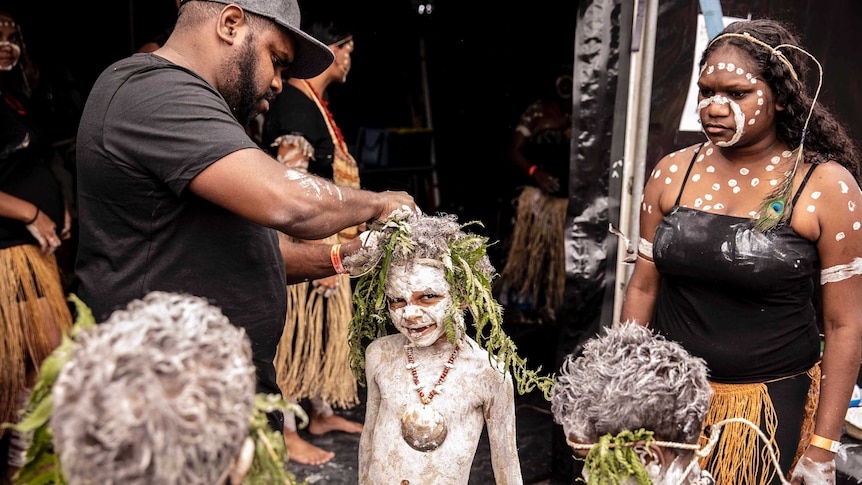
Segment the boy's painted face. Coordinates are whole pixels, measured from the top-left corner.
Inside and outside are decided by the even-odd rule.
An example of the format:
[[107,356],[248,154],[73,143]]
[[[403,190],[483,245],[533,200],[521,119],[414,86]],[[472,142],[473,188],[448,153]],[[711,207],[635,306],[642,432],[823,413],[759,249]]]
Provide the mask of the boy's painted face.
[[450,286],[446,280],[443,268],[421,263],[415,263],[409,266],[395,264],[389,268],[385,289],[391,318],[398,331],[406,336],[414,346],[421,347],[430,346],[445,336],[444,318],[451,305]]

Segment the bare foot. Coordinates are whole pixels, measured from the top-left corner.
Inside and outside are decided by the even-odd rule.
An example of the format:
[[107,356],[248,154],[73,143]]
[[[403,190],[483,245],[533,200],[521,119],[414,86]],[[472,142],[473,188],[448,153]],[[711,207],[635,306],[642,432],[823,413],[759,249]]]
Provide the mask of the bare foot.
[[284,430],[284,439],[288,454],[289,461],[307,465],[321,465],[329,461],[335,456],[334,452],[324,450],[315,446],[301,438],[296,431],[292,431]]
[[334,413],[328,416],[314,415],[311,419],[307,430],[314,435],[321,435],[334,430],[349,433],[361,433],[363,429],[363,423],[351,421]]

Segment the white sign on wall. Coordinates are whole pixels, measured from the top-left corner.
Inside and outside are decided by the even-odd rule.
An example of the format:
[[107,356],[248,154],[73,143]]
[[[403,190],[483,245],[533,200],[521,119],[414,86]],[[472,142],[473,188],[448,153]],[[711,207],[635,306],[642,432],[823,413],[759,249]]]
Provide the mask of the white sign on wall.
[[[701,132],[701,127],[697,110],[697,99],[698,95],[697,80],[699,76],[699,65],[700,58],[710,39],[708,35],[705,20],[703,14],[699,14],[697,18],[697,30],[692,65],[691,78],[690,85],[679,126],[679,131],[694,132]],[[723,25],[726,26],[734,21],[743,20],[746,18],[728,17],[723,17]]]

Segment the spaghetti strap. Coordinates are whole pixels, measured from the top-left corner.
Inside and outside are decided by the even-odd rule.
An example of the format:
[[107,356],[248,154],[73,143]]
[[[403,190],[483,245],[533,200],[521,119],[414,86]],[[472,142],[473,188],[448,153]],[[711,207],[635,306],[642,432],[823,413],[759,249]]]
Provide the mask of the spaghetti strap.
[[818,164],[813,162],[811,166],[808,170],[802,182],[796,192],[792,200],[790,208],[790,214],[788,215],[788,220],[790,220],[789,218],[792,217],[792,212],[795,206],[797,201],[800,196],[810,177]]
[[679,205],[684,188],[686,184],[696,158],[706,142],[702,142],[695,151],[692,157],[684,178],[674,205],[677,206]]

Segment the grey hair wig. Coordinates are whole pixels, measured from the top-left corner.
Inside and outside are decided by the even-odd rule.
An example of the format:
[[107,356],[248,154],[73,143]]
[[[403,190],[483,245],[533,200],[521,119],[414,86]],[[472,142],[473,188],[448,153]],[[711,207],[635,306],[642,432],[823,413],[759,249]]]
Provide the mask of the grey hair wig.
[[152,292],[142,299],[132,301],[126,309],[114,312],[107,321],[81,334],[73,347],[71,359],[62,369],[52,391],[54,409],[50,424],[62,468],[70,484],[214,484],[228,467],[248,435],[255,393],[255,369],[252,363],[250,344],[243,330],[233,326],[218,308],[199,297],[165,292]]
[[681,345],[654,334],[648,328],[632,323],[625,323],[606,328],[601,334],[587,341],[580,357],[569,356],[563,364],[556,378],[552,399],[552,411],[555,422],[562,425],[566,436],[574,442],[593,443],[606,434],[616,435],[622,431],[643,429],[655,432],[655,439],[685,443],[696,443],[701,433],[711,394],[706,365],[702,359],[691,356]]

